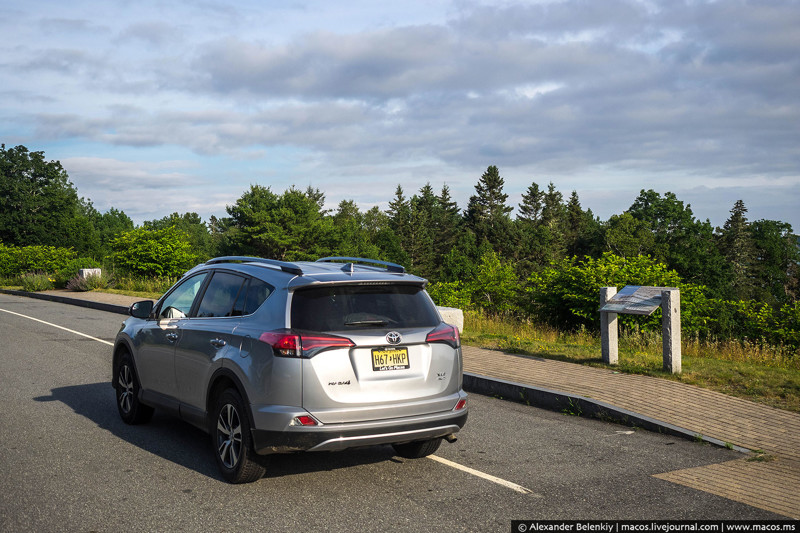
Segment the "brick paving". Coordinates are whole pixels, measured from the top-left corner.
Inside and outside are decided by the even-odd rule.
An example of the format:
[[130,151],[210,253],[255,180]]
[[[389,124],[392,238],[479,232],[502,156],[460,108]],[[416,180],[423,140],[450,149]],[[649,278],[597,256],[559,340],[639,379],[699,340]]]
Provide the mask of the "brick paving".
[[[784,411],[694,386],[659,378],[619,373],[612,370],[463,346],[464,371],[490,379],[515,383],[525,387],[565,393],[613,406],[686,431],[746,449],[763,451],[762,460],[753,460],[756,455],[724,463],[658,474],[656,478],[704,491],[800,520],[800,414]],[[53,296],[66,303],[73,298],[78,305],[96,303],[117,306],[118,313],[139,298],[96,292],[78,293],[62,291],[47,291],[44,297]]]

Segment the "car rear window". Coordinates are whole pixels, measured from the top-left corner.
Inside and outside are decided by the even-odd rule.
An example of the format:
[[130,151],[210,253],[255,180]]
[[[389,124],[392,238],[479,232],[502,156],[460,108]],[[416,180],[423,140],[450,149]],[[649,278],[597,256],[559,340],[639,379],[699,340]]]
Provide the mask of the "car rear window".
[[433,327],[439,323],[439,318],[431,301],[421,287],[409,285],[349,285],[302,289],[295,291],[292,301],[291,322],[293,328],[315,331],[337,331],[378,327],[396,328],[415,327]]

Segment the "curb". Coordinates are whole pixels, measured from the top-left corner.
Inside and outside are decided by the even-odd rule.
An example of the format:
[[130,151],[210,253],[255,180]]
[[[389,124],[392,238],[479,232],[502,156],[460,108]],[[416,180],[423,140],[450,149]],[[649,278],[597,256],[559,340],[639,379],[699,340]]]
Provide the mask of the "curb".
[[[497,397],[504,400],[522,403],[570,415],[591,417],[632,427],[695,441],[699,441],[749,454],[750,450],[699,434],[693,431],[639,414],[590,398],[522,384],[476,374],[463,372],[463,388],[467,391]],[[61,296],[6,289],[0,289],[0,293],[43,300],[72,305],[126,315],[129,307]]]
[[751,450],[702,435],[694,431],[623,409],[604,402],[585,397],[508,381],[472,373],[463,372],[463,388],[468,391],[496,397],[504,400],[517,402],[563,413],[567,415],[590,417],[602,420],[694,441],[699,441],[749,454]]

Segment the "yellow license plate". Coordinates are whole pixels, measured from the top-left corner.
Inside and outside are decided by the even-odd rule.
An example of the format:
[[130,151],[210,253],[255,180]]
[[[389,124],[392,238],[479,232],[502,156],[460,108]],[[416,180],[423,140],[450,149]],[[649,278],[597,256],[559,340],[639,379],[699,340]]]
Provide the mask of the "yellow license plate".
[[407,369],[410,367],[409,363],[408,348],[389,348],[387,349],[372,349],[372,365],[374,371],[381,371]]

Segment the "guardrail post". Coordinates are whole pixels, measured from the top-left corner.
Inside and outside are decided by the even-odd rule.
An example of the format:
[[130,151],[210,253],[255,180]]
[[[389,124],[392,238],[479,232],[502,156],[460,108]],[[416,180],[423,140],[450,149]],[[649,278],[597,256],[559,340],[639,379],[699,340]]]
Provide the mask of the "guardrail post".
[[661,293],[662,322],[663,364],[664,370],[673,373],[681,373],[681,337],[680,314],[680,290],[666,290]]
[[[618,336],[617,313],[607,312],[601,312],[601,334],[602,358],[604,363],[614,365],[618,364]],[[600,307],[602,308],[617,292],[617,287],[604,287],[600,289]]]

